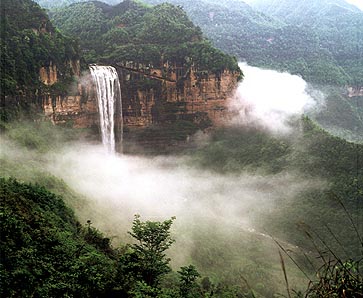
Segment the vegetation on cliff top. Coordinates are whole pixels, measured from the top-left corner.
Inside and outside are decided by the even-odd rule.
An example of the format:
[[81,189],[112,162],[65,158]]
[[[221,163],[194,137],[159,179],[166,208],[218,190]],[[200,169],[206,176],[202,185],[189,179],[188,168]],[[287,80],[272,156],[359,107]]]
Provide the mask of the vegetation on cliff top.
[[194,64],[197,68],[214,72],[221,72],[226,69],[233,71],[240,72],[236,59],[214,48],[208,41],[204,40],[200,28],[193,25],[181,7],[165,3],[153,7],[131,0],[127,0],[115,6],[110,6],[101,2],[90,2],[73,4],[67,7],[54,10],[51,15],[53,21],[60,29],[67,34],[79,37],[80,43],[84,51],[85,58],[88,63],[105,62],[103,63],[132,62],[160,68],[165,61],[180,66],[187,66]]
[[[47,9],[51,9],[54,8],[67,6],[76,3],[83,2],[87,2],[90,0],[60,0],[56,1],[52,0],[35,0],[38,4]],[[112,5],[119,4],[117,3],[122,2],[119,0],[108,0],[103,2]]]
[[[216,47],[247,62],[251,65],[281,70],[300,75],[307,81],[320,84],[337,85],[353,84],[362,85],[363,72],[362,41],[363,16],[362,12],[343,1],[303,1],[294,0],[278,1],[260,1],[264,3],[262,12],[258,11],[261,6],[250,6],[242,1],[230,0],[169,0],[176,5],[181,5],[193,22],[201,28],[206,37],[210,39]],[[162,3],[164,0],[144,0],[148,3],[153,4]]]
[[69,65],[69,61],[73,59],[79,59],[79,50],[77,44],[71,39],[64,36],[53,26],[44,10],[37,4],[30,0],[4,0],[1,4],[1,24],[0,33],[1,59],[0,70],[1,76],[0,81],[1,96],[23,94],[29,91],[33,93],[38,89],[45,87],[40,81],[39,76],[39,69],[44,66],[47,67],[52,63],[56,65],[58,69],[58,77],[61,82],[69,80],[72,75]]

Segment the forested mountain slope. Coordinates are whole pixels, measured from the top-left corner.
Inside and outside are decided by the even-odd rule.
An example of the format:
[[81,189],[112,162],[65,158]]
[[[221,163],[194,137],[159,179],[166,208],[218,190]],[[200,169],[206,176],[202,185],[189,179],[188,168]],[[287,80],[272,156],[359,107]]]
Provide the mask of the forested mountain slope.
[[296,25],[302,28],[306,28],[318,36],[320,43],[320,47],[325,48],[332,54],[338,65],[342,67],[351,78],[350,83],[359,86],[363,86],[363,12],[356,7],[342,0],[335,0],[331,1],[325,0],[320,1],[310,0],[306,1],[290,0],[277,1],[271,0],[255,0],[250,4],[255,8],[268,15],[279,19],[291,25]]
[[352,13],[357,13],[361,12],[358,8],[351,4],[350,4],[343,0],[319,0],[321,1],[311,0],[300,1],[294,0],[251,0],[250,5],[254,8],[264,12],[266,14],[277,18],[282,19],[288,23],[295,23],[296,25],[309,24],[313,26],[318,22],[324,21],[318,17],[324,17],[329,11],[333,7],[349,11]]
[[[302,75],[306,80],[316,83],[333,85],[360,84],[361,70],[360,64],[352,63],[361,58],[357,46],[362,35],[362,23],[363,15],[359,10],[347,9],[353,7],[342,1],[347,8],[336,7],[319,16],[313,13],[308,16],[317,22],[316,27],[307,26],[297,21],[289,22],[276,14],[269,15],[267,10],[257,11],[242,1],[218,1],[198,0],[194,1],[184,0],[171,0],[171,2],[182,6],[187,12],[191,18],[213,42],[217,47],[253,65],[283,70]],[[302,6],[296,15],[305,15],[308,11],[312,10],[316,11],[316,5],[309,10]],[[160,0],[150,0],[146,1],[153,4],[163,2]],[[293,9],[297,9],[302,5],[295,5]],[[332,28],[329,22],[335,22]],[[320,31],[315,31],[318,26]],[[287,12],[281,12],[286,16]]]
[[46,297],[95,297],[108,292],[113,287],[113,281],[116,271],[116,252],[110,248],[110,239],[104,237],[93,228],[85,228],[76,220],[72,211],[66,207],[61,197],[54,195],[41,186],[21,183],[14,179],[8,179],[0,178],[0,222],[1,238],[0,242],[1,254],[1,286],[0,295],[6,297],[29,297],[34,295]]
[[[324,243],[314,243],[304,237],[304,231],[316,233],[342,261],[361,258],[360,242],[348,216],[352,217],[357,228],[361,231],[363,147],[331,136],[319,128],[308,119],[304,119],[293,135],[286,138],[276,137],[254,128],[242,128],[222,129],[212,134],[210,141],[187,155],[191,157],[189,167],[195,170],[207,169],[201,173],[211,173],[209,177],[223,175],[229,179],[238,178],[238,188],[248,187],[253,181],[253,173],[267,179],[257,187],[273,192],[274,177],[282,176],[285,188],[276,202],[279,208],[268,208],[266,216],[255,218],[251,223],[256,230],[294,244],[288,247],[299,251],[296,261],[301,265],[306,263],[301,252],[307,252],[307,257],[315,263],[314,244],[325,250]],[[38,185],[29,185],[12,180],[0,178],[1,251],[6,253],[1,255],[2,294],[7,297],[13,295],[28,296],[32,292],[43,296],[104,297],[114,297],[122,293],[126,297],[143,297],[147,294],[157,293],[166,297],[188,297],[180,293],[183,275],[172,272],[157,286],[146,285],[145,273],[150,269],[142,254],[135,253],[135,245],[130,245],[114,251],[110,246],[110,242],[90,225],[82,227],[60,198]],[[213,292],[216,297],[248,297],[249,287],[240,282],[239,272],[243,272],[256,295],[268,297],[277,290],[273,281],[274,273],[278,273],[278,284],[284,285],[281,269],[277,263],[270,264],[268,255],[276,255],[276,246],[271,246],[266,253],[262,242],[272,240],[250,233],[245,234],[239,225],[225,226],[220,218],[206,228],[203,215],[204,209],[200,209],[202,221],[188,222],[179,235],[179,230],[172,230],[178,240],[174,245],[181,251],[185,250],[183,239],[191,231],[196,244],[190,255],[190,261],[202,272],[212,275],[211,279],[195,277],[193,287],[198,291],[189,297],[205,297]],[[73,194],[65,182],[49,173],[45,149],[54,152],[65,144],[64,138],[56,139],[57,129],[48,126],[44,135],[45,126],[33,121],[29,123],[7,123],[2,140],[5,148],[13,148],[1,152],[0,177],[16,176],[23,181],[37,182],[64,196],[69,204],[82,213],[84,218],[93,220],[102,209],[95,210],[92,201]],[[323,188],[311,189],[307,183],[294,199],[290,195],[289,176],[297,172],[296,179],[316,181]],[[121,234],[125,227],[114,225],[111,230],[112,236]],[[104,223],[108,226],[114,222],[113,218],[101,213]],[[247,185],[242,182],[247,172],[252,175]],[[349,285],[339,283],[340,289],[353,290]],[[151,224],[151,228],[164,227],[162,223]],[[122,211],[115,209],[116,218],[122,216]],[[304,290],[307,285],[307,280],[298,285]],[[120,200],[125,203],[128,198],[127,192]],[[63,133],[67,139],[72,132],[68,130]],[[228,183],[223,189],[230,196]],[[343,203],[349,216],[339,204],[339,200]],[[289,270],[289,280],[293,279],[294,273]],[[144,230],[147,237],[154,230]],[[171,176],[175,175],[176,168],[171,168]],[[244,203],[243,196],[234,199]],[[220,201],[222,205],[228,205],[229,201]],[[197,201],[204,193],[198,192]],[[210,198],[206,196],[205,201],[210,203]],[[355,290],[362,286],[355,284]],[[302,229],[297,231],[296,224]],[[309,297],[316,297],[313,292]],[[37,157],[32,160],[28,156]]]
[[[277,255],[276,246],[261,247],[261,242],[272,242],[267,233],[284,240],[303,260],[306,255],[315,262],[314,245],[295,230],[295,224],[310,226],[342,260],[337,268],[347,267],[347,279],[338,279],[336,294],[362,291],[362,277],[352,259],[361,260],[361,240],[355,229],[361,229],[363,168],[363,147],[329,135],[307,118],[295,123],[294,133],[287,137],[275,136],[255,128],[230,128],[217,130],[179,159],[168,155],[166,163],[155,172],[144,172],[157,158],[143,161],[141,156],[113,156],[111,164],[105,163],[108,172],[125,170],[131,192],[126,189],[115,201],[122,201],[119,209],[110,204],[113,213],[103,213],[100,207],[105,205],[108,190],[101,194],[92,189],[102,202],[98,205],[77,187],[73,191],[53,171],[58,164],[63,164],[58,173],[71,171],[75,181],[82,182],[81,174],[89,175],[88,171],[67,159],[66,151],[73,150],[79,161],[84,152],[79,143],[63,150],[70,140],[79,142],[82,137],[71,137],[75,130],[65,129],[60,138],[56,128],[28,110],[31,121],[24,123],[1,118],[0,216],[1,280],[0,295],[7,297],[221,297],[272,297],[278,289],[274,282],[285,288],[279,261],[269,264],[270,255]],[[235,59],[215,49],[204,39],[200,29],[191,22],[181,8],[166,4],[150,7],[130,0],[113,7],[100,2],[79,3],[53,12],[52,17],[67,34],[79,37],[87,63],[125,61],[163,68],[165,61],[203,68],[198,75],[207,80],[208,71],[221,74],[225,69],[240,72]],[[321,37],[307,29],[276,20],[254,11],[241,2],[233,2],[237,15],[231,12],[227,1],[213,1],[205,5],[205,11],[196,10],[204,19],[205,30],[214,28],[221,46],[225,45],[230,52],[237,51],[240,58],[248,57],[257,64],[291,70],[319,83],[344,85],[351,79],[339,65],[328,47],[321,49]],[[20,95],[24,89],[49,91],[39,79],[39,68],[56,63],[62,80],[72,78],[68,60],[81,58],[76,43],[58,32],[41,9],[30,0],[6,1],[6,15],[2,18],[1,51],[2,55],[1,84],[7,88],[6,94]],[[178,273],[172,272],[165,251],[173,242],[169,229],[174,219],[161,222],[142,222],[136,215],[131,234],[136,243],[114,249],[106,238],[88,222],[86,227],[81,225],[59,195],[63,195],[67,202],[89,219],[100,217],[113,230],[107,235],[122,234],[114,219],[121,218],[129,200],[134,204],[130,212],[137,210],[132,194],[143,189],[142,203],[146,202],[156,186],[162,199],[150,202],[159,211],[172,196],[162,197],[163,190],[170,187],[189,216],[193,200],[199,210],[177,231],[181,241],[175,244],[187,260],[193,262],[203,272],[213,278],[200,278],[195,266],[181,267]],[[282,208],[267,209],[267,217],[257,216],[251,223],[251,231],[241,230],[242,215],[238,213],[238,225],[224,226],[220,209],[227,205],[228,216],[234,214],[237,205],[228,205],[232,199],[245,205],[241,194],[234,196],[231,190],[244,188],[260,177],[264,178],[250,194],[253,202],[247,213],[259,208],[255,199],[260,189],[269,200],[273,182],[282,192],[277,200]],[[188,184],[189,173],[211,179],[194,193],[182,192],[196,184]],[[304,188],[296,194],[290,194],[292,180],[300,180]],[[107,186],[108,175],[102,176],[99,167],[94,167],[97,173],[92,177]],[[215,177],[224,181],[236,180],[237,184],[212,185]],[[209,215],[208,205],[213,205],[217,212],[211,214],[213,222],[204,221],[205,215]],[[129,169],[126,162],[117,168],[117,160],[125,161],[129,159],[139,165]],[[146,80],[133,89],[151,89],[155,86]],[[139,171],[143,174],[136,184],[129,183],[128,177],[137,176]],[[218,201],[211,201],[208,191],[217,193]],[[176,177],[175,172],[184,167],[189,170]],[[326,257],[326,244],[320,241],[318,250],[322,247]],[[137,73],[128,83],[138,84]],[[178,137],[175,126],[170,130],[174,137]],[[53,188],[57,196],[40,185]],[[160,109],[160,114],[167,115],[167,109]],[[165,174],[177,180],[163,179]],[[176,188],[169,184],[164,181],[174,181]],[[310,188],[310,181],[320,187]],[[95,158],[103,162],[104,154]],[[308,281],[298,284],[304,289]],[[247,175],[247,184],[240,183]],[[345,205],[342,209],[336,197]],[[185,122],[176,123],[185,128]],[[317,297],[313,291],[308,297]],[[275,175],[282,177],[274,182]],[[352,277],[355,284],[348,284]]]
[[153,7],[137,2],[127,0],[115,6],[110,6],[101,2],[96,2],[79,3],[57,10],[51,15],[54,22],[62,31],[68,34],[79,37],[80,43],[84,51],[85,57],[89,63],[99,61],[133,61],[138,63],[149,64],[155,67],[160,67],[166,61],[182,64],[193,64],[197,67],[207,70],[218,71],[225,69],[238,71],[238,66],[235,60],[231,57],[214,48],[203,38],[201,30],[192,23],[182,9],[169,4],[163,4]]
[[[73,73],[69,65],[70,61],[79,59],[79,50],[77,44],[70,38],[64,36],[53,26],[44,10],[39,5],[32,1],[8,0],[4,0],[1,4],[1,65],[1,94],[2,98],[7,95],[18,95],[28,91],[34,93],[36,90],[40,91],[47,87],[40,81],[40,70],[43,66],[46,69],[52,68],[58,77],[60,84],[70,79]],[[56,89],[57,85],[52,87]]]
[[[54,8],[67,6],[71,4],[82,2],[87,2],[90,0],[61,0],[57,1],[51,0],[38,0],[34,1],[36,2],[41,6],[48,9],[54,9]],[[108,4],[113,5],[117,4],[121,2],[121,0],[105,0],[107,1],[103,1]]]

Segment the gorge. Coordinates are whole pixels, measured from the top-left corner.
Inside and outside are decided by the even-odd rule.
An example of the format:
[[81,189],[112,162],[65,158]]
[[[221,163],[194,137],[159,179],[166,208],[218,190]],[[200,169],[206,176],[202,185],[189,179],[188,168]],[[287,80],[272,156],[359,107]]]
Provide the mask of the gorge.
[[[363,178],[362,114],[363,108],[360,78],[349,80],[362,71],[357,56],[344,57],[339,31],[328,30],[336,39],[327,41],[323,25],[318,37],[312,28],[300,28],[269,17],[238,0],[185,0],[176,6],[165,3],[153,6],[130,0],[111,5],[97,1],[58,0],[59,7],[46,12],[31,0],[3,0],[4,8],[1,13],[0,199],[0,297],[117,297],[190,298],[273,297],[282,296],[316,298],[321,294],[351,297],[362,292]],[[329,22],[324,5],[345,2],[341,0],[312,1],[319,4],[313,9]],[[348,10],[335,24],[346,32],[351,28]],[[245,63],[215,48],[212,44],[249,58]],[[321,46],[330,42],[340,62]],[[193,25],[184,8],[200,21],[201,28]],[[265,1],[274,4],[297,4],[297,0]],[[338,277],[324,279],[327,271]],[[333,125],[343,130],[325,130]],[[210,35],[211,41],[206,39],[201,30]],[[348,48],[354,51],[355,40]],[[352,10],[358,21],[360,15]]]

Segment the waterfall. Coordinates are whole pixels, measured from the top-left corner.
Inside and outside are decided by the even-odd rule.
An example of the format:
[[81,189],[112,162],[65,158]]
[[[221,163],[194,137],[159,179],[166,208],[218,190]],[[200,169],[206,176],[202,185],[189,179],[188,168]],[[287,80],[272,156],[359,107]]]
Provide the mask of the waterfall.
[[[115,153],[116,149],[116,142],[117,140],[119,144],[119,151],[122,151],[123,129],[122,104],[121,97],[121,92],[119,80],[117,72],[115,68],[111,66],[106,66],[90,65],[89,67],[96,86],[101,133],[102,135],[102,142],[105,148],[111,153]],[[115,134],[116,136],[116,141],[115,140]]]

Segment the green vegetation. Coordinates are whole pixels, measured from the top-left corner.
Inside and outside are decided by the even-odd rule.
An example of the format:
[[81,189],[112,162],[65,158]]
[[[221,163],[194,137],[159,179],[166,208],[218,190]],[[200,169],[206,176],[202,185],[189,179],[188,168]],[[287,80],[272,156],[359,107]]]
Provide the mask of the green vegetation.
[[294,25],[314,33],[317,37],[319,41],[320,47],[330,53],[336,63],[349,77],[349,84],[357,86],[362,86],[363,82],[363,50],[362,46],[363,30],[363,12],[354,6],[342,0],[326,1],[328,0],[316,1],[310,0],[306,1],[290,0],[285,0],[281,1],[256,1],[252,4],[254,8],[258,9],[268,15],[278,19],[290,25]]
[[320,278],[317,282],[310,284],[307,293],[307,297],[315,298],[322,297],[358,297],[363,295],[363,277],[361,273],[361,261],[354,261],[350,260],[343,263],[339,258],[338,260],[334,260],[326,261],[317,273]]
[[[300,223],[314,228],[316,232],[326,237],[334,249],[346,258],[361,255],[358,240],[353,229],[350,225],[344,211],[339,202],[339,198],[349,212],[358,221],[363,207],[361,203],[363,192],[363,145],[348,142],[340,138],[331,136],[308,118],[304,118],[302,122],[303,132],[295,131],[296,137],[277,138],[251,128],[236,130],[223,129],[218,131],[214,134],[210,143],[202,147],[194,153],[193,165],[197,163],[204,168],[223,173],[237,173],[244,171],[261,174],[292,172],[298,172],[300,177],[307,179],[317,179],[326,183],[326,189],[307,191],[300,194],[298,199],[291,202],[287,201],[279,210],[275,211],[267,218],[266,222],[255,224],[261,224],[261,228],[268,226],[267,231],[271,234],[285,239],[290,242],[306,247],[306,239],[293,229],[289,230],[287,226],[295,226]],[[338,239],[350,239],[343,249],[335,240],[333,235],[325,228],[328,224]],[[340,229],[343,221],[347,229]]]
[[279,139],[269,135],[267,132],[263,132],[256,129],[247,128],[245,129],[217,130],[213,135],[209,145],[202,148],[195,153],[195,157],[200,165],[214,170],[218,172],[226,173],[231,172],[240,172],[241,170],[256,171],[264,171],[268,174],[280,172],[287,168],[288,163],[287,156],[292,151],[287,140]]
[[165,61],[178,66],[189,66],[193,64],[199,69],[219,73],[226,69],[239,72],[237,61],[233,58],[212,47],[210,43],[203,39],[200,28],[193,25],[182,8],[165,3],[151,7],[136,1],[127,0],[113,7],[100,2],[92,2],[80,3],[56,10],[51,14],[53,22],[66,34],[78,37],[87,63],[94,63],[98,62],[109,63],[128,62],[141,63],[147,66],[162,68]]
[[[51,0],[37,0],[34,2],[36,2],[41,6],[48,9],[54,9],[52,8],[62,7],[70,5],[74,3],[85,2],[90,1],[88,0],[61,0],[57,1]],[[114,5],[122,1],[118,0],[105,0],[107,1],[102,1],[104,2],[111,5]]]
[[[141,221],[139,216],[135,216],[130,234],[136,242],[116,249],[110,245],[110,239],[105,237],[87,221],[87,225],[83,226],[76,220],[72,212],[64,204],[61,198],[51,193],[41,186],[21,183],[14,179],[0,178],[0,228],[1,232],[0,247],[2,252],[0,272],[1,278],[1,294],[7,297],[37,295],[35,296],[78,297],[113,297],[117,296],[136,297],[194,297],[249,297],[257,292],[240,291],[226,285],[215,285],[206,277],[202,279],[193,265],[181,267],[177,273],[171,271],[169,260],[164,253],[174,241],[171,236],[170,230],[173,219],[162,222]],[[343,263],[342,259],[327,259],[327,253],[321,253],[324,264],[319,270],[318,280],[309,284],[305,297],[340,297],[343,293],[355,296],[362,292],[362,276],[360,272],[360,261],[349,260]]]
[[[136,216],[130,232],[136,242],[116,249],[105,245],[107,240],[89,224],[85,228],[76,223],[78,233],[59,239],[68,226],[65,222],[61,227],[46,227],[47,239],[53,237],[58,241],[57,251],[68,250],[59,257],[57,265],[52,263],[54,250],[48,249],[45,261],[37,255],[47,248],[48,242],[40,243],[26,242],[35,251],[30,263],[26,263],[22,253],[16,253],[17,264],[31,267],[27,275],[34,282],[29,284],[29,288],[49,295],[66,291],[70,295],[108,295],[115,293],[132,297],[228,297],[248,297],[249,289],[242,277],[247,279],[257,297],[268,297],[269,293],[281,291],[274,283],[283,279],[281,269],[274,263],[261,258],[266,248],[269,254],[275,249],[267,239],[257,239],[255,234],[242,234],[239,227],[222,228],[218,221],[213,225],[208,221],[191,222],[177,232],[182,235],[193,232],[194,246],[187,262],[193,263],[195,267],[185,266],[170,272],[169,258],[165,255],[172,241],[169,231],[172,220],[161,222],[143,222]],[[356,199],[362,197],[362,168],[357,159],[363,161],[362,147],[328,135],[308,119],[304,119],[302,132],[293,138],[280,138],[252,129],[236,130],[219,130],[209,143],[194,153],[192,161],[193,167],[201,167],[231,175],[238,175],[246,171],[272,178],[276,174],[297,171],[302,179],[325,180],[330,184],[324,189],[303,191],[293,200],[283,197],[281,209],[270,211],[269,215],[252,222],[253,226],[286,241],[299,245],[304,252],[315,249],[313,245],[303,237],[304,232],[318,233],[344,261],[351,259],[355,262],[361,256],[355,232],[335,196],[339,196],[354,220],[358,219],[362,207]],[[26,188],[29,193],[45,192],[44,187],[63,197],[66,203],[77,210],[90,210],[89,201],[73,191],[60,179],[49,174],[46,165],[47,155],[68,142],[79,138],[74,130],[31,121],[24,128],[18,123],[6,123],[3,135],[0,177],[13,177],[38,184],[25,186],[8,178],[4,180],[4,188]],[[10,214],[4,222],[13,218],[22,219],[37,203],[24,207],[14,204],[19,215]],[[98,259],[105,266],[89,288],[90,277],[95,271],[83,273],[90,263],[92,270],[97,270]],[[289,264],[288,277],[291,284],[303,286]],[[301,254],[295,252],[293,256],[310,274],[311,268],[303,259]],[[5,270],[5,280],[11,285],[5,289],[11,289],[14,268]],[[86,257],[81,254],[79,260],[73,255],[86,241],[84,252],[92,255]],[[345,239],[343,249],[326,229],[326,223],[337,239]],[[48,209],[42,205],[35,217],[49,214]],[[65,286],[55,285],[51,279],[53,272]],[[187,243],[180,239],[169,248],[184,247]],[[46,268],[54,268],[51,273],[38,268],[38,264],[45,264]],[[304,221],[301,232],[296,232],[295,223]],[[98,287],[98,292],[86,292],[93,287]],[[149,233],[161,237],[148,238]],[[69,270],[67,264],[77,264]],[[38,277],[44,280],[44,285],[39,283]],[[161,235],[154,231],[163,228]],[[156,253],[156,258],[150,258],[151,253]],[[42,231],[41,227],[29,231]],[[71,279],[68,275],[77,270]],[[83,221],[87,220],[87,215],[82,215]],[[30,236],[34,241],[41,238]],[[39,218],[42,223],[49,220]],[[55,292],[47,292],[49,287]],[[308,254],[314,263],[313,255]],[[162,249],[155,249],[160,244]],[[20,152],[19,147],[26,148]],[[30,221],[30,216],[24,218]],[[172,254],[172,259],[178,255]],[[324,246],[319,242],[318,247]]]
[[308,113],[318,124],[332,134],[353,142],[363,144],[363,136],[361,132],[363,131],[363,97],[348,97],[341,89],[323,90],[324,94],[327,94],[324,100],[324,104],[318,107],[315,112],[314,109]]
[[[56,196],[40,186],[20,183],[14,179],[6,179],[0,178],[1,218],[1,295],[8,297],[20,296],[27,297],[34,295],[40,296],[75,297],[96,297],[110,288],[115,272],[114,265],[116,256],[109,246],[109,239],[102,237],[93,230],[85,229],[76,221],[72,212],[64,204],[61,198]],[[98,245],[99,241],[103,245]]]
[[[183,267],[176,273],[172,273],[165,252],[174,241],[171,236],[170,230],[173,219],[162,222],[141,221],[139,216],[135,216],[130,234],[137,243],[128,244],[117,250],[110,245],[110,239],[105,237],[87,221],[87,225],[83,226],[76,220],[71,210],[65,206],[62,199],[38,185],[21,183],[14,179],[0,178],[0,231],[1,265],[0,269],[1,283],[1,295],[8,297],[20,296],[63,297],[171,297],[203,297],[213,285],[205,278],[203,284],[196,280],[200,276],[193,265]],[[230,290],[226,287],[217,291],[219,297],[229,297]],[[168,272],[171,278],[167,284],[164,276]]]
[[[256,66],[281,70],[300,75],[306,80],[313,83],[344,86],[346,84],[362,85],[363,70],[362,43],[363,13],[357,9],[352,10],[350,5],[341,0],[331,1],[300,1],[296,0],[276,1],[264,1],[262,5],[252,6],[262,10],[262,12],[257,11],[242,1],[230,0],[219,1],[211,0],[171,0],[170,2],[183,7],[193,22],[201,28],[203,32],[213,43],[216,47],[249,63]],[[147,0],[146,3],[157,4],[163,0]]]
[[133,259],[137,262],[139,267],[138,270],[140,272],[141,278],[148,286],[157,287],[160,283],[160,278],[167,273],[171,271],[169,264],[170,259],[166,258],[165,251],[171,246],[174,241],[171,237],[170,230],[174,218],[173,218],[162,223],[146,221],[145,223],[140,221],[140,216],[136,215],[134,220],[132,230],[129,234],[138,242],[132,246],[133,250]]
[[69,66],[69,61],[73,59],[79,59],[79,52],[77,44],[71,39],[64,36],[56,29],[54,28],[45,12],[35,3],[29,0],[25,1],[15,0],[2,0],[0,36],[1,56],[0,72],[1,76],[0,86],[2,99],[7,95],[27,95],[34,98],[34,93],[40,95],[40,91],[49,91],[39,80],[39,71],[42,66],[48,67],[52,63],[58,67],[58,79],[62,82],[67,82],[71,80],[72,72]]
[[50,121],[44,117],[43,112],[36,104],[26,104],[15,107],[5,107],[1,109],[0,120],[1,136],[12,142],[21,148],[39,153],[44,153],[57,150],[61,144],[65,145],[75,141],[81,138],[86,138],[91,137],[90,132],[86,129],[72,129],[71,127],[63,126],[54,126]]
[[[276,263],[266,261],[265,256],[274,254],[270,238],[256,234],[242,233],[240,226],[223,226],[218,220],[189,222],[177,232],[193,233],[193,246],[188,256],[194,265],[183,266],[177,271],[172,270],[168,251],[173,248],[172,225],[174,218],[163,221],[141,221],[140,216],[135,216],[130,233],[133,243],[114,247],[108,239],[89,222],[83,227],[69,208],[90,210],[89,203],[60,179],[50,174],[46,159],[63,146],[87,136],[87,132],[58,127],[33,116],[40,111],[27,103],[14,109],[1,109],[0,192],[0,246],[1,252],[0,277],[0,295],[6,297],[193,297],[270,297],[281,288],[274,283],[283,276]],[[295,178],[317,183],[319,188],[306,187],[292,200],[283,194],[280,199],[281,208],[268,211],[268,215],[251,222],[253,227],[293,245],[294,257],[303,270],[320,273],[307,288],[306,297],[362,296],[362,242],[360,238],[363,189],[363,145],[351,143],[328,134],[308,118],[304,118],[289,136],[280,138],[252,128],[216,130],[207,144],[187,151],[191,156],[190,168],[200,168],[237,177],[247,172],[271,179],[275,176],[295,174]],[[55,11],[53,17],[67,34],[79,36],[87,62],[134,62],[160,67],[165,60],[180,65],[194,66],[216,73],[226,69],[238,71],[236,60],[214,48],[203,37],[200,29],[191,23],[181,8],[166,4],[150,7],[131,0],[113,7],[97,2],[81,3]],[[226,2],[216,1],[202,12],[193,11],[214,34],[214,42],[241,57],[248,57],[258,65],[271,66],[303,74],[308,80],[324,84],[341,85],[348,83],[361,84],[361,51],[353,52],[360,44],[348,43],[360,32],[350,26],[346,36],[347,52],[343,50],[337,34],[339,28],[325,21],[341,14],[340,25],[351,16],[349,11],[330,10],[319,19],[317,34],[312,34],[309,24],[289,24],[289,20],[277,21],[255,12],[239,1],[234,3],[236,14],[229,14]],[[72,77],[67,65],[69,59],[79,58],[76,43],[62,35],[51,24],[41,9],[31,1],[4,1],[5,13],[1,20],[1,95],[25,95],[36,90],[50,91],[38,81],[39,67],[55,63],[62,75],[62,84]],[[154,112],[159,114],[160,123],[165,117],[167,125],[158,123],[133,137],[138,140],[157,139],[177,142],[196,132],[198,128],[211,125],[203,114],[197,115],[198,126],[183,118],[169,120],[180,107],[179,103],[156,106]],[[338,125],[355,133],[354,140],[362,129],[361,109],[339,93],[329,98],[329,114],[314,116],[321,122]],[[318,269],[305,261],[305,256],[316,265],[312,251],[317,249],[324,265]],[[153,80],[145,80],[134,84],[142,89],[159,88]],[[354,20],[360,25],[360,13],[355,13]],[[28,122],[10,122],[26,117]],[[60,92],[65,88],[58,84]],[[296,231],[296,223],[302,232]],[[305,232],[309,241],[302,237]]]

